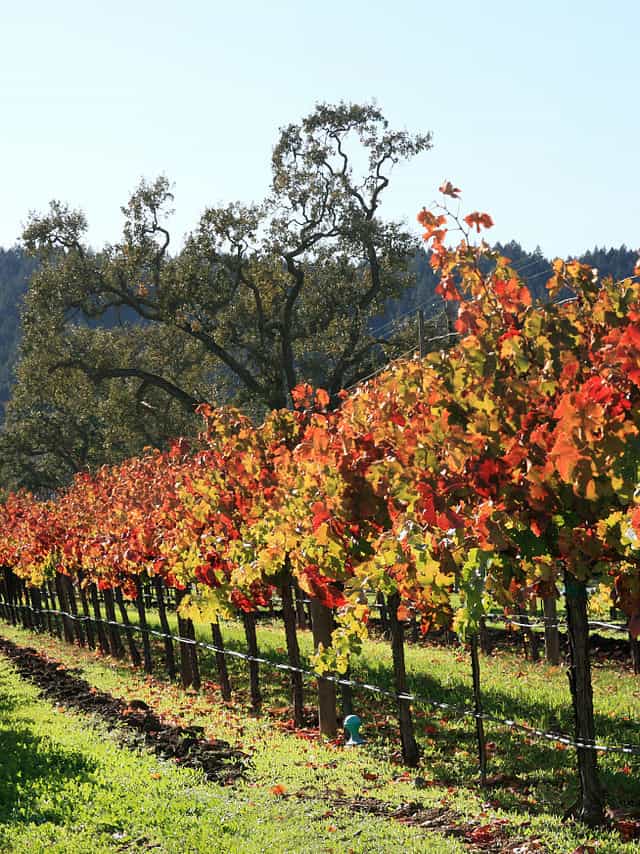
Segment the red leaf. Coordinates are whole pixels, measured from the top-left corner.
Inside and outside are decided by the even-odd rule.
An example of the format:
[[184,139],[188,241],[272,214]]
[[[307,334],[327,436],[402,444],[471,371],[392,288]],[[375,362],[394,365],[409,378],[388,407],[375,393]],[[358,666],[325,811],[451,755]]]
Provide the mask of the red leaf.
[[330,402],[330,397],[327,391],[323,389],[318,389],[315,396],[316,404],[319,408],[327,408]]
[[460,188],[454,187],[452,183],[448,179],[439,187],[439,191],[443,194],[458,199],[461,191]]
[[397,619],[400,621],[407,621],[410,617],[410,611],[406,606],[401,604],[397,610]]
[[464,221],[471,227],[475,227],[478,233],[480,232],[481,228],[489,228],[493,226],[493,219],[486,213],[481,213],[476,211],[464,217]]
[[278,784],[271,787],[270,792],[277,797],[282,797],[286,795],[287,791],[286,787],[281,784]]

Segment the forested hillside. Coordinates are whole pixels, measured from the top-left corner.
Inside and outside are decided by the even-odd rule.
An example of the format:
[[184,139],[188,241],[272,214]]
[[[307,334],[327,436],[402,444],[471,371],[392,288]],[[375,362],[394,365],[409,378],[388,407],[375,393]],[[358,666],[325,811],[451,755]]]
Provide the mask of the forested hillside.
[[[22,298],[36,263],[19,249],[0,250],[0,420],[10,394],[15,360],[20,334],[19,312]],[[383,330],[395,321],[400,322],[408,318],[419,308],[425,308],[428,314],[433,302],[437,280],[425,254],[419,251],[414,262],[417,278],[415,286],[408,287],[400,299],[392,301],[377,325]],[[515,241],[499,246],[502,252],[513,260],[515,267],[522,275],[536,299],[544,296],[545,282],[551,274],[550,261],[544,257],[539,249],[529,252]],[[614,249],[596,248],[583,254],[580,259],[598,269],[601,276],[613,276],[615,280],[631,275],[638,253],[623,246]],[[103,325],[111,326],[108,321]]]
[[[434,310],[434,300],[437,277],[429,263],[427,254],[421,251],[415,257],[416,285],[406,289],[402,297],[389,303],[385,314],[380,320],[379,328],[384,331],[393,322],[413,321],[413,316],[418,309],[424,309],[427,316]],[[546,294],[545,285],[552,273],[551,261],[544,256],[538,247],[532,252],[526,251],[516,240],[505,244],[496,244],[496,248],[513,261],[514,267],[526,283],[534,298],[538,300],[544,299]],[[579,260],[598,269],[601,279],[611,276],[616,280],[631,276],[639,253],[623,245],[618,248],[596,248],[583,254]]]
[[35,267],[34,261],[18,249],[0,250],[0,419],[4,410],[4,406],[9,397],[13,377],[12,372],[19,336],[19,318],[20,306],[29,278]]

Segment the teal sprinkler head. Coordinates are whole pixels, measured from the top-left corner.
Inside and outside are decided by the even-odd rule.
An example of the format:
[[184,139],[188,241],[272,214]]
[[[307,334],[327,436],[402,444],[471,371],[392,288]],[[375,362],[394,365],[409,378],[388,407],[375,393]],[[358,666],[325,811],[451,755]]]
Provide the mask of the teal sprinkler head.
[[345,730],[349,733],[349,737],[345,744],[347,747],[359,746],[365,743],[364,739],[360,736],[359,732],[362,722],[359,716],[352,714],[345,717],[343,724]]

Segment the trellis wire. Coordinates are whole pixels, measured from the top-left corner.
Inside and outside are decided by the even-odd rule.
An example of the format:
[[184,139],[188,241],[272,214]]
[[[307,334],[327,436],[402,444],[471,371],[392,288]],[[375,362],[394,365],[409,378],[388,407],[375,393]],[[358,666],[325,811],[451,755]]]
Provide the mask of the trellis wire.
[[479,719],[504,726],[550,742],[559,743],[572,748],[640,756],[640,746],[630,745],[605,745],[589,742],[577,741],[561,734],[546,731],[486,712],[477,712],[473,709],[413,693],[395,693],[374,684],[328,674],[321,674],[314,671],[216,646],[209,643],[162,632],[149,628],[145,629],[132,623],[128,625],[114,621],[99,619],[84,615],[76,615],[56,609],[37,609],[29,605],[20,604],[16,606],[0,600],[0,606],[27,609],[34,613],[59,615],[80,622],[89,621],[128,630],[132,630],[162,638],[170,639],[179,643],[197,646],[215,653],[226,655],[245,661],[258,663],[281,671],[298,673],[307,679],[323,679],[339,685],[366,691],[398,701],[402,700],[450,712],[463,717]]
[[[543,617],[531,616],[523,614],[511,616],[503,614],[488,613],[483,615],[484,619],[490,622],[501,621],[510,626],[515,626],[525,628],[558,628],[567,626],[567,621],[563,619],[548,620]],[[589,627],[597,627],[626,634],[628,633],[628,625],[621,623],[613,623],[595,620],[589,620]],[[366,604],[369,609],[382,610],[383,606],[376,602]],[[304,598],[298,601],[306,605],[310,604],[310,599]],[[280,603],[279,598],[275,597],[271,600],[276,604]],[[518,619],[526,616],[529,622],[525,622]],[[417,609],[410,606],[409,610],[419,613]]]

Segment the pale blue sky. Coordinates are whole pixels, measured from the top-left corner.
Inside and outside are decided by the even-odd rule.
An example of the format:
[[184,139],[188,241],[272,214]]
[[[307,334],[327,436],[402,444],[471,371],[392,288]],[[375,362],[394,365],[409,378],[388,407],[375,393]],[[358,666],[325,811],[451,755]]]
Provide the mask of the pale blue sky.
[[417,210],[435,197],[438,184],[447,177],[464,189],[464,208],[490,211],[495,220],[494,239],[516,238],[530,249],[538,243],[547,254],[573,254],[597,244],[640,246],[640,73],[639,69],[640,5],[637,0],[505,2],[387,2],[352,0],[241,2],[141,0],[57,0],[25,0],[11,5],[5,0],[0,19],[0,246],[12,246],[30,209],[43,210],[54,197],[86,210],[94,244],[118,239],[121,223],[120,208],[139,179],[165,173],[176,185],[174,232],[178,237],[193,227],[204,206],[236,200],[260,200],[268,186],[270,154],[280,126],[308,114],[317,100],[376,100],[394,125],[434,133],[434,149],[397,171],[382,212],[414,222]]

